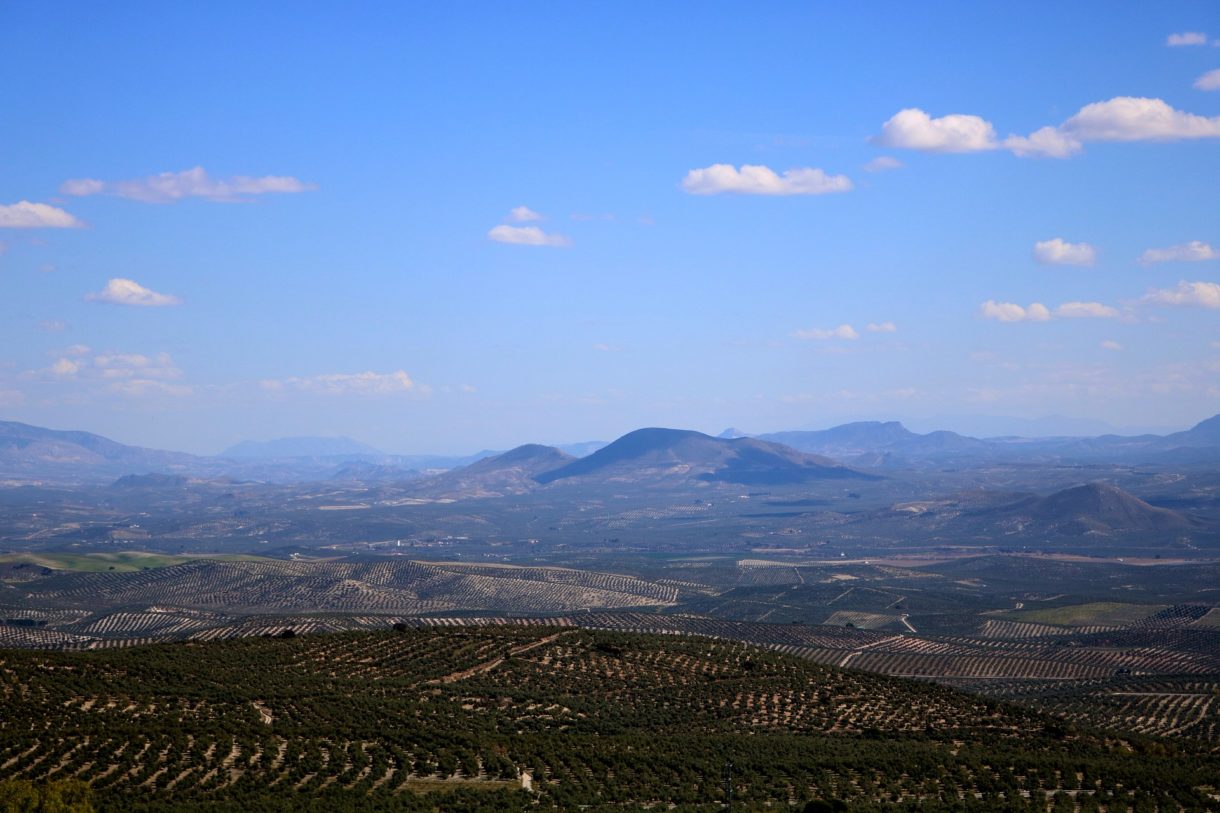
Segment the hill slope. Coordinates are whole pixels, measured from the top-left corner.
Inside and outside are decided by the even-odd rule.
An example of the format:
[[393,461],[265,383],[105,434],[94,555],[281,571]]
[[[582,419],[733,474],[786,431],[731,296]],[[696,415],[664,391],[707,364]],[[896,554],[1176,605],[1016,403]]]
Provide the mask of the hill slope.
[[1092,483],[1062,490],[1047,496],[1028,498],[1012,505],[994,509],[991,513],[998,519],[1008,523],[1018,523],[1027,531],[1069,534],[1186,530],[1193,526],[1191,520],[1181,513],[1153,506],[1117,487],[1104,483]]
[[460,498],[500,496],[525,493],[537,487],[537,478],[541,475],[561,468],[578,459],[556,448],[534,444],[527,444],[495,456],[485,458],[466,466],[422,481],[412,488],[412,493],[422,496]]
[[[999,787],[1021,802],[1027,792],[1046,810],[1044,793],[1080,788],[1079,771],[1090,778],[1080,793],[1163,794],[1197,810],[1211,807],[1203,787],[1220,775],[1216,754],[1127,737],[1139,758],[1102,736],[1070,734],[1053,719],[936,686],[827,667],[734,642],[533,627],[459,628],[153,646],[96,653],[3,652],[0,693],[7,714],[0,728],[0,780],[14,777],[41,782],[65,776],[90,784],[103,810],[468,810],[721,808],[723,766],[731,761],[734,805],[749,809],[787,808],[791,800],[842,798],[869,811],[901,796],[905,810],[973,810],[1000,810]],[[527,772],[531,792],[519,791]]]
[[127,474],[147,472],[151,470],[174,471],[190,469],[202,460],[192,455],[128,446],[89,432],[53,430],[15,422],[0,422],[0,478],[51,479],[68,482],[108,482]]

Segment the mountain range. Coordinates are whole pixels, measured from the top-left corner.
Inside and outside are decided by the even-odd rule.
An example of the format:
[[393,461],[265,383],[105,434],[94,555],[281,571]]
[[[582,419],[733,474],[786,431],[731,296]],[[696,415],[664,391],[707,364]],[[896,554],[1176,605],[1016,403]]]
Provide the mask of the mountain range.
[[495,493],[518,491],[529,482],[545,484],[576,478],[582,481],[651,480],[779,484],[821,479],[863,478],[883,472],[1026,462],[1157,462],[1213,465],[1220,462],[1220,418],[1217,414],[1184,431],[1161,435],[1042,438],[974,438],[947,431],[916,434],[897,422],[854,422],[819,431],[790,431],[750,436],[728,429],[718,438],[688,430],[652,428],[634,431],[607,445],[597,441],[550,447],[529,444],[505,453],[486,451],[465,457],[387,455],[347,438],[291,438],[231,447],[225,456],[202,456],[128,446],[88,432],[55,430],[14,422],[0,422],[0,479],[18,482],[109,482],[128,474],[162,473],[194,477],[231,477],[279,482],[334,479],[392,481],[416,480],[447,471],[447,478],[433,483],[443,490],[464,482],[485,484]]

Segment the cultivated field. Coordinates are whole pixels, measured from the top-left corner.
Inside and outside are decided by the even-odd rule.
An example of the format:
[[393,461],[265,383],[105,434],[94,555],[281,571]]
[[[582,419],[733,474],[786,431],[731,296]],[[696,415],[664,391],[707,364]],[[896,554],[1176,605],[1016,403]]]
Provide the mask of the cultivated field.
[[[731,760],[734,797],[751,808],[832,798],[849,800],[865,811],[899,803],[914,809],[1045,809],[1057,792],[1086,804],[1203,808],[1220,765],[1214,753],[1180,742],[1070,732],[1051,718],[937,686],[819,665],[735,641],[599,632],[555,626],[458,626],[180,644],[92,653],[0,652],[0,778],[43,783],[67,779],[89,784],[104,808],[144,810],[211,805],[217,809],[430,808],[418,793],[444,793],[449,810],[491,803],[496,810],[541,807],[611,809],[704,804],[716,808],[723,801],[722,768]],[[845,632],[825,628],[831,642]]]

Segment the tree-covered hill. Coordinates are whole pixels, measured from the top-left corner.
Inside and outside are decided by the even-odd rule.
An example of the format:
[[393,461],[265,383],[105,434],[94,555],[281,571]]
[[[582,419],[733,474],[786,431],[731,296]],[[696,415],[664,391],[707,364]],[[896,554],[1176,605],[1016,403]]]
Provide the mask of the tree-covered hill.
[[73,653],[0,651],[0,778],[44,787],[66,780],[88,784],[98,810],[561,810],[724,809],[727,777],[736,809],[803,808],[812,801],[843,801],[852,809],[1081,810],[1204,810],[1213,805],[1220,758],[1204,744],[1072,730],[1054,719],[940,686],[827,667],[735,642],[535,627],[487,627],[290,636]]

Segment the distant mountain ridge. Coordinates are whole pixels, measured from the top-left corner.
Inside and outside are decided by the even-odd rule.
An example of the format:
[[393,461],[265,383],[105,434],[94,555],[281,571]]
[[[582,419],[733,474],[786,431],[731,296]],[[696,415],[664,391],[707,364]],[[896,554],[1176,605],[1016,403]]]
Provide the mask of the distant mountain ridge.
[[82,431],[49,429],[16,422],[0,422],[0,477],[18,479],[52,479],[65,482],[110,481],[127,474],[155,471],[164,473],[186,471],[202,459],[193,455],[128,446],[98,435]]
[[[750,437],[729,429],[718,438],[688,430],[640,429],[609,444],[596,441],[546,448],[575,458],[548,470],[530,468],[530,476],[544,483],[575,477],[647,478],[684,476],[691,480],[765,484],[861,475],[858,469],[923,469],[1031,462],[1164,462],[1186,465],[1220,465],[1220,418],[1217,414],[1187,430],[1166,435],[978,439],[943,430],[919,435],[896,421],[853,422],[824,430],[776,432]],[[281,482],[334,479],[382,481],[408,480],[443,470],[454,470],[502,454],[488,450],[467,456],[389,455],[347,438],[289,438],[258,444],[238,444],[227,451],[232,457],[210,457],[129,446],[89,432],[48,429],[17,422],[0,422],[0,479],[22,482],[112,482],[128,474],[169,474],[200,478],[227,476]],[[652,474],[614,470],[630,460]]]
[[220,453],[219,457],[270,459],[304,457],[342,457],[365,456],[384,457],[385,453],[373,447],[346,437],[301,436],[280,438],[264,441],[245,440],[230,447]]
[[922,460],[938,461],[967,455],[987,456],[990,448],[988,442],[944,430],[923,434],[913,433],[897,421],[869,421],[849,423],[819,431],[789,431],[758,435],[759,439],[787,445],[798,450],[860,465],[877,466],[908,464]]

